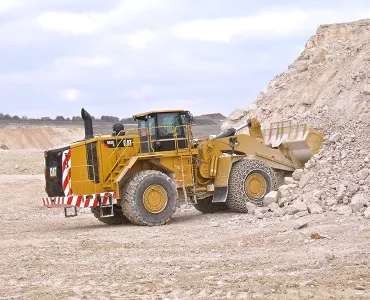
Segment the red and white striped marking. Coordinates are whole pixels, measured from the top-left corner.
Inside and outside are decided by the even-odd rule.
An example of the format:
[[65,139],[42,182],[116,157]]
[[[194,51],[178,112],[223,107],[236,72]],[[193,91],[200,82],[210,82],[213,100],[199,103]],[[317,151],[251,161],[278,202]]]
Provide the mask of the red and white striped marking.
[[55,207],[78,207],[80,208],[95,207],[99,206],[98,197],[99,195],[101,198],[101,205],[107,205],[109,202],[109,197],[112,196],[112,204],[117,204],[115,192],[106,192],[102,193],[87,195],[68,196],[60,197],[48,197],[42,198],[43,205],[50,208]]
[[67,196],[71,196],[73,193],[71,186],[71,151],[72,150],[68,149],[64,151],[63,150],[62,159],[62,186],[64,191],[64,195]]

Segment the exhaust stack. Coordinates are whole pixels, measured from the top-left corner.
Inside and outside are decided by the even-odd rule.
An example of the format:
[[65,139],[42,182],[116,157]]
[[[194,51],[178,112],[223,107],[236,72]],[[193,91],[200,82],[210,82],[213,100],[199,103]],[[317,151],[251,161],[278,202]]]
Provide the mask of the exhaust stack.
[[85,140],[91,139],[94,138],[93,132],[92,119],[90,114],[83,108],[81,110],[81,116],[84,121],[85,133]]

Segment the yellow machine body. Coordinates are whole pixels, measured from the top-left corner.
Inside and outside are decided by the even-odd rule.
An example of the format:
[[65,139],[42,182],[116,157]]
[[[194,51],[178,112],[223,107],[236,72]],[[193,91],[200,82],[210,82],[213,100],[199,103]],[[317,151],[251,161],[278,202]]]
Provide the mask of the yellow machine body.
[[[152,134],[156,127],[149,128],[135,128],[127,130],[123,135],[98,135],[93,138],[71,144],[71,178],[70,183],[73,194],[78,195],[95,194],[105,192],[115,192],[117,199],[120,199],[120,191],[123,184],[132,176],[138,172],[145,170],[158,170],[170,176],[176,183],[180,199],[185,200],[192,197],[200,199],[214,194],[215,189],[228,186],[228,181],[231,168],[234,162],[247,157],[257,158],[276,170],[293,171],[318,151],[322,140],[321,134],[304,127],[294,127],[290,124],[283,124],[273,127],[266,131],[262,131],[259,122],[253,118],[250,127],[250,134],[240,134],[226,137],[196,141],[192,139],[191,124],[181,126],[186,134],[181,138],[177,137],[178,128],[172,128],[173,137],[165,140],[156,138]],[[173,150],[159,151],[155,150],[153,145],[160,142],[173,143]],[[149,114],[155,114],[159,112],[150,112],[137,115],[139,117]],[[182,147],[178,146],[182,143]]]

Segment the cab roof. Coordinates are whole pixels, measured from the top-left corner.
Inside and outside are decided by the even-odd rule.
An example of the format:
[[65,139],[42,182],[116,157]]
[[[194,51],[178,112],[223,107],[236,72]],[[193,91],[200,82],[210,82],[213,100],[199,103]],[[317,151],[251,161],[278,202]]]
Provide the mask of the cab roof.
[[143,113],[141,113],[133,115],[133,117],[134,119],[139,118],[145,117],[145,116],[154,114],[163,113],[180,112],[184,112],[184,110],[154,110],[156,111],[151,111]]

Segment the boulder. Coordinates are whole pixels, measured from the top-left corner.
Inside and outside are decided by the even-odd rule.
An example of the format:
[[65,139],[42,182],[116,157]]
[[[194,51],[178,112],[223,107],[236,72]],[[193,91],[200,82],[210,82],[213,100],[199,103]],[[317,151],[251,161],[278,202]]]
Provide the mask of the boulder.
[[228,116],[228,120],[235,121],[239,120],[240,119],[246,115],[247,113],[247,111],[242,109],[236,109]]
[[297,200],[296,200],[292,203],[292,207],[296,208],[298,212],[299,211],[307,211],[307,206],[304,202]]
[[355,194],[357,195],[353,196],[349,205],[351,208],[353,213],[354,212],[359,212],[364,206],[369,204],[370,201],[369,197],[364,194]]
[[281,217],[285,215],[286,211],[284,208],[280,208],[273,211],[273,216],[277,217]]
[[347,206],[341,206],[337,207],[337,213],[341,215],[351,216],[350,215],[352,214],[352,210],[351,207]]
[[311,179],[313,175],[313,173],[312,172],[308,172],[310,173],[303,174],[299,181],[299,186],[300,188],[304,188],[309,182]]
[[370,207],[368,207],[364,212],[364,217],[368,219],[370,219]]
[[293,206],[289,206],[286,210],[286,214],[288,215],[292,215],[297,213],[298,211],[298,209],[297,208]]
[[223,123],[222,123],[221,127],[221,131],[223,132],[230,128],[234,128],[236,124],[236,123],[237,122],[228,120],[226,121]]
[[278,200],[278,192],[276,191],[272,191],[270,192],[265,196],[263,200],[263,204],[264,206],[268,206],[272,203],[276,203]]
[[276,203],[274,202],[270,204],[269,203],[268,208],[273,212],[277,210],[280,209],[279,205]]
[[307,221],[303,220],[304,219],[300,219],[296,221],[295,221],[293,225],[293,228],[296,229],[300,229],[306,227],[307,227],[308,224]]
[[248,209],[248,214],[254,214],[257,207],[256,205],[250,202],[247,202],[246,205],[247,211]]
[[297,181],[299,181],[304,173],[303,169],[296,169],[292,174],[292,178]]
[[295,180],[291,177],[285,177],[284,179],[284,183],[287,185],[291,184],[295,184]]
[[329,142],[334,142],[334,143],[338,141],[339,141],[339,140],[341,136],[341,135],[340,133],[336,133],[329,138]]
[[322,191],[320,190],[316,190],[318,189],[314,190],[313,189],[312,194],[315,198],[320,199],[322,195]]
[[319,205],[315,203],[311,203],[306,207],[308,207],[308,211],[312,214],[321,214],[323,211],[322,207]]
[[280,186],[278,190],[279,194],[280,197],[282,198],[290,196],[290,189],[288,185],[283,185],[281,186]]
[[361,180],[365,180],[370,174],[370,169],[366,168],[363,169],[358,172],[357,173],[357,177]]
[[269,208],[265,207],[257,207],[255,210],[255,216],[259,219],[261,219],[265,217],[265,215],[269,210]]

